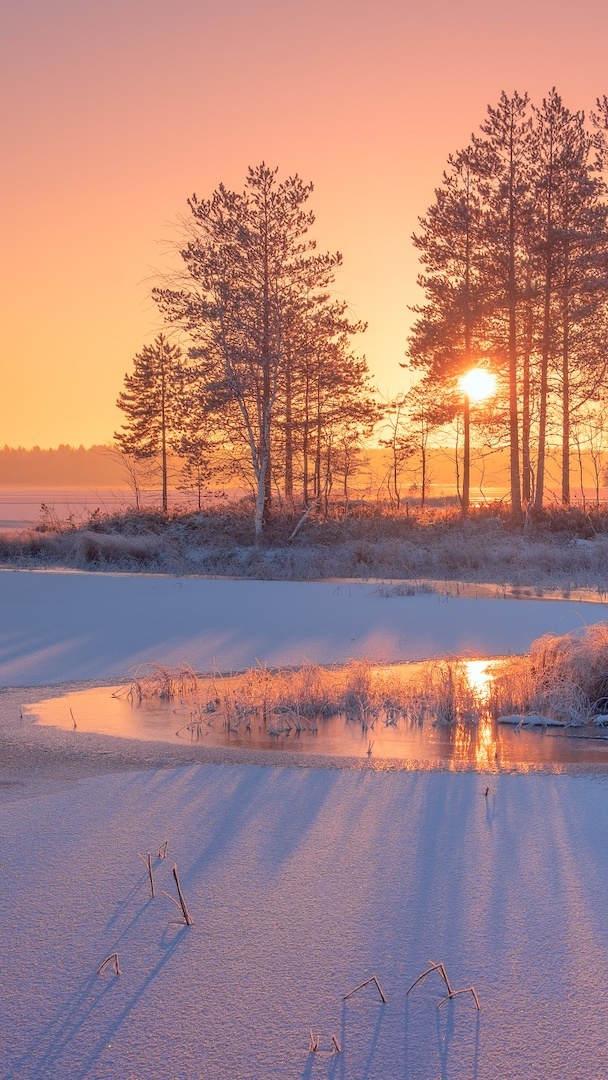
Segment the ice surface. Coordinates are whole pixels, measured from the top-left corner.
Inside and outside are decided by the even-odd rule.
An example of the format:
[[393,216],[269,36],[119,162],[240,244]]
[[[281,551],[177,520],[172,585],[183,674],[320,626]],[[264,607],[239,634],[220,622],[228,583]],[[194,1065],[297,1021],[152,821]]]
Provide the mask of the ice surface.
[[71,680],[121,678],[135,665],[151,661],[170,665],[188,662],[198,670],[236,670],[260,662],[275,665],[299,665],[306,661],[329,663],[356,657],[381,662],[424,659],[449,653],[488,656],[526,652],[533,640],[547,632],[562,634],[608,617],[608,606],[602,603],[449,597],[432,595],[382,597],[374,585],[339,582],[256,581],[74,572],[0,571],[0,684],[18,686],[57,683]]

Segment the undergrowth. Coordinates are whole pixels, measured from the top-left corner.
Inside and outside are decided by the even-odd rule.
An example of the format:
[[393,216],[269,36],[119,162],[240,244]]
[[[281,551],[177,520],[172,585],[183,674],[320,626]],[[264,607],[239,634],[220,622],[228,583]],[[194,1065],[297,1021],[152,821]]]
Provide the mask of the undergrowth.
[[130,686],[119,693],[136,702],[151,698],[190,700],[190,719],[181,730],[190,734],[201,734],[206,726],[219,722],[227,731],[250,730],[252,721],[264,722],[270,735],[315,730],[320,719],[342,713],[348,722],[360,725],[365,733],[379,722],[389,727],[404,719],[421,726],[426,719],[446,724],[475,718],[478,702],[469,681],[465,661],[446,659],[398,667],[382,668],[363,660],[329,668],[311,664],[295,670],[273,670],[260,666],[235,675],[196,678],[188,668],[169,669],[156,665],[136,674]]
[[16,567],[67,567],[79,569],[241,577],[272,580],[287,579],[307,580],[334,577],[392,579],[397,581],[448,580],[541,588],[584,588],[608,592],[608,514],[605,509],[587,513],[576,507],[549,509],[518,527],[499,504],[474,509],[465,521],[454,506],[426,508],[408,506],[397,513],[375,503],[352,506],[345,517],[344,507],[335,507],[327,519],[310,515],[292,540],[297,514],[277,514],[266,530],[261,544],[254,543],[249,502],[200,512],[146,510],[94,515],[82,523],[60,521],[47,514],[37,527],[0,533],[0,563]]

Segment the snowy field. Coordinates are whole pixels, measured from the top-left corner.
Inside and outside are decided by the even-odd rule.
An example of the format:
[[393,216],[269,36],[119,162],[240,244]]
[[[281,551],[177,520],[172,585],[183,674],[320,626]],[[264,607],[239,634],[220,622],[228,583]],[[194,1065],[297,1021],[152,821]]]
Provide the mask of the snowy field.
[[[0,582],[0,742],[0,920],[3,942],[0,970],[0,1076],[19,1078],[207,1078],[382,1080],[596,1078],[608,1073],[608,934],[604,902],[608,892],[607,779],[602,773],[525,775],[375,770],[185,763],[179,769],[158,745],[145,770],[116,755],[117,741],[69,733],[72,772],[65,768],[66,736],[19,720],[18,700],[36,700],[30,686],[122,677],[135,662],[187,660],[200,669],[240,667],[257,659],[276,665],[364,656],[377,660],[415,658],[465,650],[483,655],[525,651],[532,639],[551,629],[558,634],[606,617],[604,605],[561,602],[379,596],[370,585],[241,582],[93,574],[1,572]],[[445,987],[436,973],[405,995],[430,959],[444,962],[454,988],[475,985],[482,1011],[468,993],[440,1006]],[[175,862],[194,925],[187,928],[162,890],[176,896],[170,869]],[[375,973],[388,1000],[383,1004],[372,985],[345,1002],[343,995]],[[158,895],[153,899],[139,853],[151,852]],[[103,959],[117,951],[122,974],[95,974]],[[20,785],[17,758],[25,774],[31,754],[39,770]],[[320,1037],[319,1051],[309,1054],[309,1028]],[[167,839],[167,860],[155,858]],[[333,1034],[342,1052],[331,1053]]]

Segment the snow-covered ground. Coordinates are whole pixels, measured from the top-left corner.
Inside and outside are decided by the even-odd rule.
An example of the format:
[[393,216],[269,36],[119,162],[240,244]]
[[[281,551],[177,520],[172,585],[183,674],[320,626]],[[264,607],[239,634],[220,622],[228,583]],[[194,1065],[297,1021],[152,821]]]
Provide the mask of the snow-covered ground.
[[[180,1078],[282,1080],[329,1077],[346,1079],[597,1078],[608,1072],[608,935],[604,907],[608,889],[607,778],[603,775],[500,774],[358,771],[196,763],[167,769],[162,747],[148,769],[83,776],[78,767],[78,732],[69,733],[75,777],[54,784],[54,736],[13,716],[20,689],[0,694],[0,741],[10,726],[11,779],[0,747],[0,817],[0,922],[3,942],[0,964],[0,1076],[19,1078]],[[565,631],[606,617],[603,605],[422,596],[382,598],[368,585],[200,581],[114,575],[0,573],[0,676],[5,687],[121,676],[136,662],[188,660],[198,668],[241,666],[256,659],[282,664],[360,656],[386,660],[466,650],[483,655],[523,651],[539,633]],[[437,973],[405,995],[430,959],[444,962],[454,988],[475,985],[482,1012],[466,994],[438,1008],[444,989]],[[24,769],[29,753],[49,762],[36,783],[20,786],[14,774],[15,733],[21,722]],[[162,890],[176,896],[170,869],[175,862],[195,924],[187,928]],[[155,854],[169,840],[167,860],[154,859],[158,896],[153,900],[138,852]],[[388,999],[383,1005],[372,985],[345,1002],[344,994],[375,973]],[[104,958],[117,950],[123,974],[95,973]],[[320,1050],[309,1055],[309,1027],[320,1036]],[[342,1052],[330,1054],[334,1034]]]
[[382,597],[376,585],[339,582],[254,581],[59,571],[0,571],[0,685],[53,684],[70,680],[120,678],[140,662],[189,663],[197,670],[236,670],[259,662],[277,666],[299,665],[306,661],[328,663],[363,657],[379,662],[424,659],[439,655],[465,653],[481,657],[525,652],[534,639],[549,631],[562,634],[588,623],[608,618],[608,604],[550,600],[480,599],[431,594]]

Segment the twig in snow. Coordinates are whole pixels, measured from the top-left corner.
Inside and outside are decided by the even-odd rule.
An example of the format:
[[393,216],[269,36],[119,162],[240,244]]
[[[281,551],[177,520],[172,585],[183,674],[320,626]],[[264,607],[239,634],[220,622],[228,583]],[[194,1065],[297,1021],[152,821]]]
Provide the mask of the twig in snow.
[[69,709],[73,724],[73,729],[76,730],[77,726],[71,706],[70,709]]
[[355,994],[359,990],[371,983],[375,984],[380,995],[382,1002],[386,1004],[387,1000],[376,976],[374,975],[357,986],[344,997],[344,1000],[346,1000]]
[[118,952],[114,952],[106,958],[97,970],[97,974],[99,975],[103,974],[105,970],[110,963],[113,963],[113,968],[116,975],[122,974],[119,964]]
[[152,898],[156,896],[152,865],[152,858],[151,853],[144,854],[138,853],[139,856],[148,871]]
[[334,1034],[333,1033],[331,1037],[334,1045],[334,1049],[331,1053],[340,1053],[341,1051],[341,1046],[338,1040]]
[[164,841],[159,848],[158,855],[158,859],[165,859],[167,854],[168,840]]
[[481,1012],[481,1007],[474,987],[473,986],[458,990],[454,990],[450,983],[445,966],[442,962],[429,961],[429,966],[415,981],[410,987],[407,992],[408,995],[414,987],[434,971],[438,972],[445,983],[448,993],[440,1002],[437,1007],[438,1008],[447,1001],[463,993],[471,992],[475,1002],[477,1010]]
[[465,988],[456,991],[452,990],[441,1000],[437,1006],[438,1009],[447,1001],[452,999],[461,994],[467,993],[471,993],[474,999],[478,1011],[481,1011],[479,1000],[474,987],[473,986]]
[[179,898],[179,902],[175,900],[175,898],[163,890],[163,894],[175,904],[181,911],[186,924],[186,925],[191,926],[195,923],[188,910],[181,888],[177,871],[177,867],[175,864],[172,869],[173,876],[176,884]]
[[313,1029],[309,1028],[309,1053],[313,1053],[318,1051],[320,1039],[320,1035],[314,1035],[312,1030]]
[[420,975],[418,977],[406,992],[408,995],[418,983],[422,981],[431,973],[436,970],[443,979],[448,989],[448,993],[452,992],[445,967],[442,962],[437,963],[433,961],[429,961],[429,968]]

